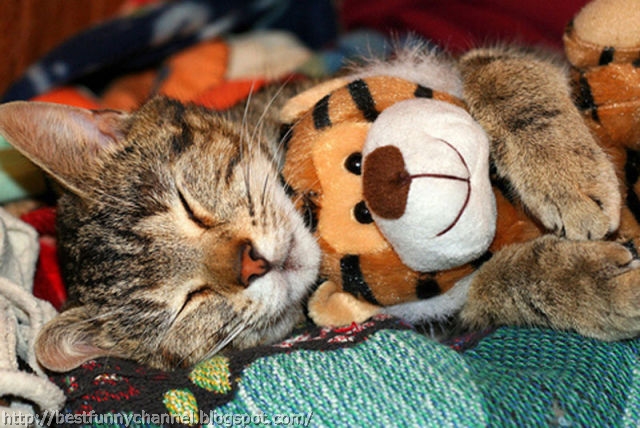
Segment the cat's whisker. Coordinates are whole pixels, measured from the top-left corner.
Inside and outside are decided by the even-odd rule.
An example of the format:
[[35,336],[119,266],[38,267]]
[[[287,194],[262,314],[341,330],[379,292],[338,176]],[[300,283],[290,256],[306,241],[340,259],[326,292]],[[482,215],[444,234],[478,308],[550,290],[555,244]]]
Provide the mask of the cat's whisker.
[[[201,362],[212,357],[218,353],[239,335],[243,331],[249,326],[249,322],[247,320],[237,319],[231,319],[228,323],[223,325],[209,336],[203,343],[211,343],[212,345],[211,349],[203,354],[199,359]],[[191,357],[195,353],[200,351],[199,347],[195,347],[189,352],[184,354],[182,358],[178,361],[177,366],[181,366],[184,362],[186,360]],[[221,340],[215,341],[211,340],[217,335],[220,330],[226,330],[232,321],[235,324],[229,329],[229,333],[224,336]]]
[[266,104],[254,128],[254,133],[252,136],[251,141],[256,141],[255,139],[257,135],[257,131],[263,129],[265,122],[269,112],[273,106],[275,102],[283,91],[288,81],[284,81],[278,88],[275,92],[273,96],[271,96],[269,100]]
[[261,206],[265,206],[266,201],[267,189],[269,185],[269,181],[270,175],[266,173],[265,178],[263,184],[262,192],[261,197]]
[[245,321],[237,325],[225,338],[215,345],[214,345],[212,349],[205,354],[205,359],[211,358],[219,352],[235,339],[237,336],[249,326],[249,323]]
[[262,116],[252,124],[253,129],[250,129],[248,124],[249,112],[252,107],[252,103],[254,98],[253,96],[256,92],[255,86],[257,82],[254,80],[252,82],[246,102],[242,121],[243,139],[245,143],[249,159],[253,158],[253,145],[259,135],[258,132],[261,132],[262,125],[266,111],[263,111]]
[[253,82],[250,88],[249,93],[245,102],[244,110],[243,115],[241,122],[241,128],[243,139],[244,141],[248,136],[248,132],[246,132],[248,129],[247,121],[249,109],[253,98],[254,88],[255,82]]

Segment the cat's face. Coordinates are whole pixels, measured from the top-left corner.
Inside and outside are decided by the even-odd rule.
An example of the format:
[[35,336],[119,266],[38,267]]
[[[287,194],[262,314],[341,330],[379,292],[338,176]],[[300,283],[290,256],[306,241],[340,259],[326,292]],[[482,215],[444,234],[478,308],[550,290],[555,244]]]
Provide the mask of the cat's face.
[[23,103],[0,106],[0,129],[9,141],[56,178],[68,190],[59,201],[58,225],[60,262],[72,306],[43,328],[36,347],[40,363],[54,370],[67,370],[91,358],[106,355],[124,357],[164,369],[190,365],[207,357],[229,344],[244,347],[280,339],[290,330],[301,314],[301,303],[316,275],[320,252],[280,184],[273,156],[266,143],[258,141],[253,128],[240,126],[218,114],[158,98],[131,115],[115,112],[91,112],[44,104]]

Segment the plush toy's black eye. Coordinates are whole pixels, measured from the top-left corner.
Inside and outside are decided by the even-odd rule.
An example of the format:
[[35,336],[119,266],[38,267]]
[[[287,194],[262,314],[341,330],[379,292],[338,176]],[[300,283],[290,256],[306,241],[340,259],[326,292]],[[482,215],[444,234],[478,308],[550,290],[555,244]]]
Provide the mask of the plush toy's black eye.
[[364,224],[368,224],[373,222],[373,219],[369,210],[364,201],[362,201],[355,205],[354,210],[354,216],[359,223]]
[[362,161],[362,154],[358,152],[350,154],[345,161],[345,168],[350,172],[356,175],[361,175]]

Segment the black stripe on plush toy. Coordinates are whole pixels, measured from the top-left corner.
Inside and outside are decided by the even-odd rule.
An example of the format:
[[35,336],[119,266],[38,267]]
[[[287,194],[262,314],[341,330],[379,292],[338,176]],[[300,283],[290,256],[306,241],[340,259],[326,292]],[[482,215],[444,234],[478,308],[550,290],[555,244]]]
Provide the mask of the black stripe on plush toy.
[[363,114],[366,120],[371,122],[375,121],[379,114],[375,106],[375,101],[372,96],[366,82],[361,79],[348,83],[347,87],[352,98],[357,107]]
[[289,143],[292,137],[293,133],[293,126],[290,124],[284,124],[280,126],[279,135],[279,141],[285,153],[288,152],[289,147]]
[[313,109],[312,115],[314,124],[314,127],[318,130],[325,128],[330,127],[332,124],[329,113],[329,103],[330,95],[326,95],[316,103]]
[[615,48],[613,47],[605,47],[602,51],[599,60],[599,65],[601,66],[606,65],[612,62],[614,58],[615,52]]
[[487,250],[483,255],[469,263],[476,269],[483,265],[486,262],[492,258],[493,254],[491,251]]
[[586,111],[591,110],[591,114],[592,118],[595,122],[600,122],[597,106],[593,97],[590,85],[587,78],[582,74],[579,79],[578,93],[576,102],[578,106],[582,111]]
[[305,225],[311,232],[316,232],[318,224],[318,206],[315,202],[312,196],[309,192],[305,192],[302,196],[302,214]]
[[628,190],[627,194],[626,203],[636,220],[640,222],[640,199],[634,189],[640,177],[640,153],[632,150],[627,150],[627,160],[625,164],[625,179]]
[[634,259],[638,259],[640,255],[638,249],[632,239],[622,243],[623,246],[628,249],[630,253],[631,253]]
[[370,303],[377,305],[381,305],[377,301],[365,279],[364,279],[360,265],[360,260],[358,255],[345,255],[340,259],[340,264],[343,286],[343,290],[357,297],[362,297]]
[[441,288],[439,284],[435,278],[433,274],[427,273],[422,273],[418,279],[416,285],[416,295],[418,299],[426,299],[434,297],[441,294]]
[[415,97],[422,98],[433,98],[433,91],[431,88],[425,87],[421,85],[418,85],[414,93]]

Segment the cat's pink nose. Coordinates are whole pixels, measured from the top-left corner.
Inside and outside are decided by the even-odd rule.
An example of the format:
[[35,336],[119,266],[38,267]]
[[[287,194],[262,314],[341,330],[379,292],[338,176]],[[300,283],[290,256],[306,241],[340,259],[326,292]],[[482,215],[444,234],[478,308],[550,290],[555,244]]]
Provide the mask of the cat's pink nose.
[[240,249],[240,272],[239,279],[240,283],[246,287],[248,287],[252,281],[268,273],[271,267],[270,263],[256,251],[251,243],[244,243]]

